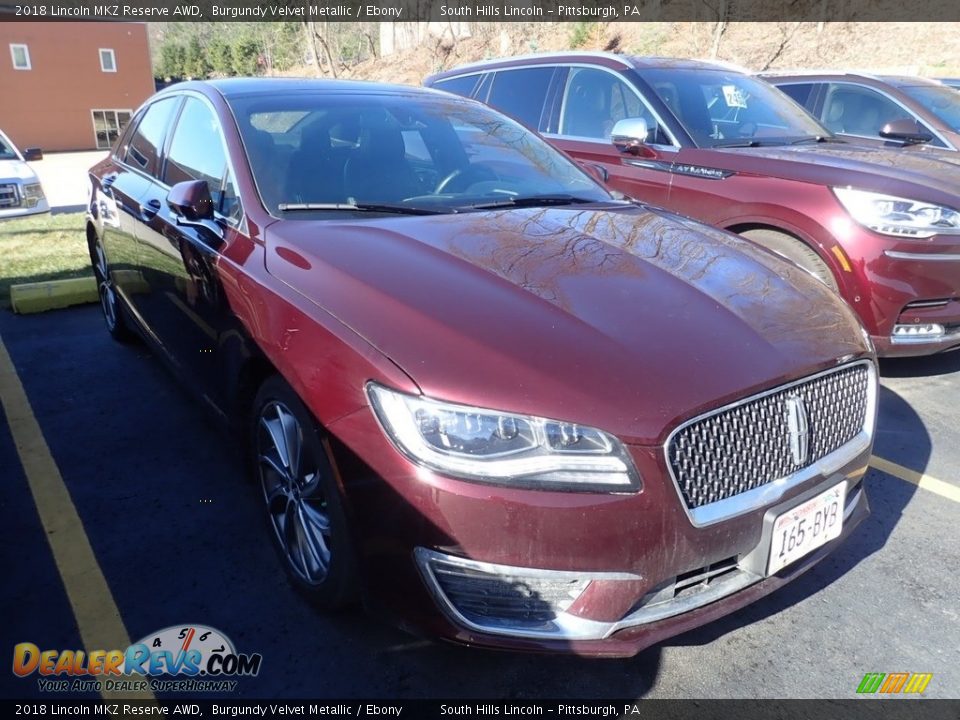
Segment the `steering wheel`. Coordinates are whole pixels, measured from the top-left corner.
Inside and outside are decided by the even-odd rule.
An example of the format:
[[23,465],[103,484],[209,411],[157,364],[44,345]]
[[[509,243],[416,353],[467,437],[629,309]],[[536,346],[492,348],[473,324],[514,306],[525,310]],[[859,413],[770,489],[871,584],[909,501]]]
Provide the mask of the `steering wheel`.
[[441,194],[450,190],[450,185],[459,179],[458,187],[462,190],[477,182],[488,180],[496,180],[500,178],[489,168],[479,165],[469,165],[464,167],[456,168],[448,174],[439,182],[434,190],[435,194]]

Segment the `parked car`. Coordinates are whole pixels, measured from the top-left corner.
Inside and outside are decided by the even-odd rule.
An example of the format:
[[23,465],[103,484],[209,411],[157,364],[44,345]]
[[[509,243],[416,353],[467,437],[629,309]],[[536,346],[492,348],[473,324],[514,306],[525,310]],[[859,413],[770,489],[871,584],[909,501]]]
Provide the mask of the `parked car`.
[[841,294],[858,313],[881,355],[920,355],[960,347],[960,155],[941,152],[904,153],[843,143],[785,95],[759,79],[730,68],[702,62],[594,53],[564,53],[489,61],[459,68],[426,78],[428,86],[479,99],[515,117],[579,161],[599,167],[611,188],[649,203],[669,208],[744,236],[792,260]]
[[917,77],[879,76],[851,73],[772,73],[760,75],[802,105],[835,134],[857,142],[896,147],[924,145],[955,151],[960,149],[960,93],[939,81]]
[[27,148],[23,154],[0,129],[0,220],[48,212],[49,206],[41,184],[34,171],[26,162],[42,159],[42,151],[38,148]]
[[108,331],[119,339],[136,330],[217,411],[248,438],[250,468],[259,483],[270,535],[294,584],[325,608],[340,607],[362,589],[367,604],[406,627],[471,645],[630,656],[653,642],[727,614],[790,581],[830,552],[869,512],[862,481],[871,451],[878,394],[874,356],[856,317],[838,297],[806,273],[743,239],[658,209],[614,199],[600,184],[533,133],[481,104],[422,89],[331,81],[239,80],[181,83],[152,97],[137,113],[109,157],[92,168],[87,235]]

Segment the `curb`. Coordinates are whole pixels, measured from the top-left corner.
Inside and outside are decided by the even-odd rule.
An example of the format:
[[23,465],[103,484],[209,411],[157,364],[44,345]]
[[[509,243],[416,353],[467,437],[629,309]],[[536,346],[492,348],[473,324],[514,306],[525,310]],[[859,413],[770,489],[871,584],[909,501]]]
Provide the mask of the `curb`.
[[99,298],[95,279],[91,276],[79,278],[14,285],[10,287],[10,298],[13,311],[20,314],[36,313],[81,304],[97,302]]

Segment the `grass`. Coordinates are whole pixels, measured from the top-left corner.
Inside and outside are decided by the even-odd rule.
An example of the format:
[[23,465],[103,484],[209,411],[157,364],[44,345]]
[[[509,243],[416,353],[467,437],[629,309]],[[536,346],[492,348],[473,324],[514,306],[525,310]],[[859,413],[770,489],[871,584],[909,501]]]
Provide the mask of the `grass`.
[[83,212],[59,215],[39,215],[21,219],[0,222],[0,308],[10,308],[10,286],[22,283],[91,276],[92,272],[84,231],[84,217]]

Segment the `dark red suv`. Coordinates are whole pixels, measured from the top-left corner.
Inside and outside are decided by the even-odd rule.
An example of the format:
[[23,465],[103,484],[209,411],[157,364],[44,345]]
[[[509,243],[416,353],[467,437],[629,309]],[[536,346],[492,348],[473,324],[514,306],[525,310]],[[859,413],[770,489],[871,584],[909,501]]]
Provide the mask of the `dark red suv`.
[[708,63],[596,53],[567,53],[498,60],[462,67],[427,78],[426,85],[478,99],[514,116],[582,163],[595,166],[612,188],[639,199],[675,210],[745,236],[790,259],[839,292],[854,307],[881,355],[920,355],[960,347],[960,154],[930,148],[910,153],[851,144],[840,140],[787,96],[759,78]]

